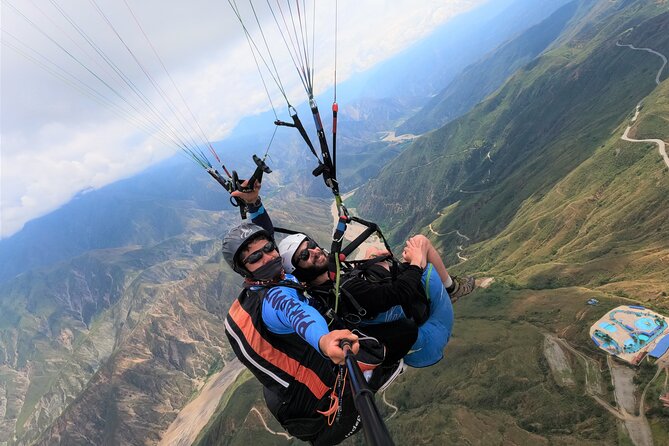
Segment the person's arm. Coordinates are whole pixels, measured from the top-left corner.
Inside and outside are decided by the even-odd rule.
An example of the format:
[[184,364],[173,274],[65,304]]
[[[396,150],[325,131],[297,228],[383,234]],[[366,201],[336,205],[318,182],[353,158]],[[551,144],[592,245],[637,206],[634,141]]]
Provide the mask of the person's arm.
[[[274,236],[274,227],[270,217],[263,204],[259,195],[261,187],[261,183],[257,181],[254,185],[254,190],[249,192],[233,191],[230,195],[241,199],[248,205],[248,214],[254,224],[258,225],[269,232],[272,237]],[[242,184],[242,186],[246,186],[248,181],[246,179]]]
[[356,336],[348,330],[337,330],[329,332],[327,323],[320,313],[298,297],[296,290],[285,287],[274,287],[268,291],[263,301],[262,312],[263,321],[270,331],[277,334],[285,334],[296,333],[316,350],[336,363],[342,363],[344,359],[344,353],[339,344],[341,340],[346,339],[352,341],[354,354],[358,349]]

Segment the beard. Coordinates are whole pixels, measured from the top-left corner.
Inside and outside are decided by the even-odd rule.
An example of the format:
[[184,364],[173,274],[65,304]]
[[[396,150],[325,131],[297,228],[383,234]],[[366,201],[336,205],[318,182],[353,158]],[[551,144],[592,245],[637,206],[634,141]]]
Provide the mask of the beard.
[[318,255],[314,257],[313,264],[307,267],[298,267],[293,271],[293,275],[299,280],[303,282],[309,283],[324,273],[328,271],[328,262],[329,264],[328,256],[321,250]]
[[313,266],[310,267],[314,269],[320,269],[322,273],[323,271],[327,271],[329,262],[328,255],[321,249],[317,255],[315,257],[313,261]]

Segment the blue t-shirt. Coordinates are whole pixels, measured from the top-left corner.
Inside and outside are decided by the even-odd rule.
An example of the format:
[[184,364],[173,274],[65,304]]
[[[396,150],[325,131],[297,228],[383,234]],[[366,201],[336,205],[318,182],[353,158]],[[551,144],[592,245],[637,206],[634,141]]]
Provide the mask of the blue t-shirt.
[[[319,338],[329,332],[327,323],[320,313],[308,303],[307,298],[300,292],[292,287],[275,286],[267,291],[262,306],[262,320],[271,332],[277,334],[287,334],[296,333],[320,353]],[[286,274],[286,279],[298,283],[297,279],[290,274]]]

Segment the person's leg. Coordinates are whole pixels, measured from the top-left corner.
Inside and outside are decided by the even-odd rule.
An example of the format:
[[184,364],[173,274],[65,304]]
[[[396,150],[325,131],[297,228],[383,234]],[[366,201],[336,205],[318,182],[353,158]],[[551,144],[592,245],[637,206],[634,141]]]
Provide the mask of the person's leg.
[[454,303],[461,297],[470,293],[475,289],[475,280],[473,276],[455,277],[450,276],[441,257],[432,244],[424,235],[418,235],[414,237],[424,238],[428,244],[427,261],[433,265],[449,295],[451,302]]
[[424,239],[428,247],[427,254],[427,262],[433,265],[441,280],[445,287],[449,287],[452,282],[452,280],[443,261],[429,239],[423,235],[420,234],[413,237],[415,238]]
[[424,271],[422,281],[430,303],[430,316],[426,322],[418,328],[418,338],[403,361],[408,365],[414,367],[426,367],[434,364],[442,359],[444,349],[451,335],[454,318],[452,304],[448,294],[441,281],[436,279],[436,269],[429,263]]

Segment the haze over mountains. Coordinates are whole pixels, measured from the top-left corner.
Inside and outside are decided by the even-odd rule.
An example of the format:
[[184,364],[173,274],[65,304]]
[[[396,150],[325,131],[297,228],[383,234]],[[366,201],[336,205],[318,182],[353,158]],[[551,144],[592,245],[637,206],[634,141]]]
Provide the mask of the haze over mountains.
[[[382,406],[396,444],[665,444],[669,436],[669,414],[656,399],[668,370],[645,365],[636,372],[637,397],[647,387],[644,411],[635,425],[620,414],[611,377],[616,372],[588,338],[589,324],[620,303],[639,302],[667,315],[669,286],[669,171],[655,143],[622,141],[627,126],[631,139],[669,139],[669,71],[658,55],[623,44],[669,56],[669,3],[633,0],[508,1],[457,19],[411,49],[340,89],[354,97],[342,106],[338,165],[344,190],[360,186],[349,202],[361,217],[377,221],[398,247],[409,233],[423,232],[442,250],[454,272],[496,277],[492,287],[475,293],[456,305],[456,328],[443,362],[425,370],[411,370],[383,396],[390,404]],[[125,181],[81,195],[56,212],[32,222],[14,236],[0,242],[0,444],[156,444],[185,404],[196,397],[202,383],[232,364],[221,321],[241,282],[220,260],[220,236],[239,219],[223,190],[199,169],[176,159]],[[297,136],[287,134],[274,146],[264,194],[277,224],[305,228],[326,240],[330,229],[329,202],[321,180],[310,177],[314,162]],[[197,444],[290,444],[267,430],[281,430],[263,408],[257,382],[242,373],[198,438]],[[235,148],[265,140],[262,132],[251,132],[263,116],[242,122],[236,138],[219,144]],[[597,296],[601,307],[585,307],[585,299]],[[246,153],[234,166],[251,166]],[[557,369],[553,356],[564,358]]]
[[[397,145],[380,142],[379,132],[391,130],[395,124],[410,113],[406,104],[421,104],[438,90],[435,78],[445,84],[467,65],[520,31],[514,24],[521,20],[529,26],[565,1],[502,0],[486,8],[457,17],[420,43],[377,68],[339,86],[339,95],[347,101],[341,101],[339,155],[343,189],[352,189],[378,172],[384,160],[398,153]],[[137,212],[151,214],[143,208],[144,200],[164,199],[191,200],[208,209],[230,209],[225,198],[217,199],[217,185],[195,165],[191,165],[180,156],[140,175],[102,189],[83,193],[69,204],[49,215],[32,221],[15,236],[0,240],[0,282],[26,270],[76,255],[90,249],[123,246],[128,243],[156,240],[152,235],[154,231],[161,231],[160,225],[136,233],[129,227],[121,228],[120,221],[135,221]],[[310,175],[314,162],[300,137],[294,131],[280,129],[273,145],[268,163],[276,172],[265,180],[288,187],[280,191],[289,198],[299,195],[327,197],[331,193]],[[254,153],[262,154],[272,136],[274,115],[270,112],[244,119],[227,140],[215,144],[225,164],[239,170],[242,176],[254,167],[249,157]],[[93,237],[78,237],[78,227],[84,221]],[[319,101],[325,109],[332,98],[332,92],[325,92]],[[309,110],[304,103],[297,107],[302,116],[309,117]],[[302,119],[308,129],[314,127],[310,119]],[[408,94],[407,86],[420,89]],[[167,228],[165,236],[177,233]],[[117,201],[123,203],[121,209],[117,209]],[[416,71],[415,66],[426,67]]]

